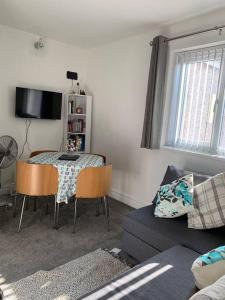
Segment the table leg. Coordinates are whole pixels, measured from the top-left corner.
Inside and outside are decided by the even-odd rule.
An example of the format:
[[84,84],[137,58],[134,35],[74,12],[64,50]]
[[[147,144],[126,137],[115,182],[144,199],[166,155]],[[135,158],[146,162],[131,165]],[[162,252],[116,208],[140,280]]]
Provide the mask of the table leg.
[[97,199],[96,202],[96,216],[99,216],[100,215],[99,202],[100,199]]
[[106,196],[104,196],[104,198],[105,209],[106,215],[107,227],[108,233],[110,230],[110,221],[109,208],[109,204],[108,200]]
[[76,197],[74,200],[74,221],[73,228],[73,232],[74,234],[76,229],[76,225],[77,211],[77,203],[78,199]]
[[54,217],[54,228],[57,229],[59,228],[59,205],[60,205],[57,201],[56,196],[55,195],[55,202]]
[[13,217],[15,218],[17,214],[17,195],[16,193],[14,200],[14,208]]

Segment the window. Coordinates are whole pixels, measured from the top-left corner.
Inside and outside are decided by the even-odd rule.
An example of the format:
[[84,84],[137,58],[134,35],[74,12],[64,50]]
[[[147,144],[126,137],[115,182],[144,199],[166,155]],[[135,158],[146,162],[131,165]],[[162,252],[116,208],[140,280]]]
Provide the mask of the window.
[[186,149],[191,151],[222,155],[225,156],[225,102],[224,98],[225,78],[225,45],[213,47],[181,52],[176,54],[175,65],[174,84],[173,88],[167,145],[177,148]]

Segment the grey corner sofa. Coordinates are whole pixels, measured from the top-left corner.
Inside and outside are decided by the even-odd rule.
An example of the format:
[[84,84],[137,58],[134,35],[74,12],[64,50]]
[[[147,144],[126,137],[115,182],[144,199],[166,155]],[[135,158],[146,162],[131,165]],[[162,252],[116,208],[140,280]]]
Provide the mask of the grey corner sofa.
[[187,228],[187,218],[183,217],[172,219],[163,219],[155,218],[153,214],[154,208],[153,204],[148,206],[131,212],[123,219],[123,228],[122,249],[141,263],[136,266],[136,267],[116,278],[104,286],[81,298],[84,300],[118,300],[116,299],[129,300],[188,300],[197,290],[191,270],[192,263],[199,255],[205,253],[214,248],[225,243],[225,228],[223,227],[212,230],[200,231]]
[[[187,300],[197,291],[191,271],[191,266],[194,260],[200,255],[218,246],[225,245],[225,227],[208,230],[200,230],[188,229],[187,224],[187,216],[184,216],[172,219],[163,219],[154,217],[154,205],[151,205],[132,211],[124,217],[122,227],[123,227],[122,248],[128,254],[136,259],[140,264],[126,273],[120,276],[99,289],[82,298],[88,300],[122,299],[127,300]],[[166,173],[161,185],[174,180],[176,176],[182,176],[188,171],[178,170],[174,172],[173,166],[169,166],[167,170],[169,169],[170,176]],[[204,181],[209,177],[195,174],[194,179],[194,184]]]
[[181,245],[194,251],[200,255],[205,253],[214,248],[225,244],[225,227],[208,230],[201,230],[189,229],[187,225],[187,217],[184,216],[173,219],[163,219],[154,217],[154,208],[153,204],[148,206],[131,212],[123,219],[123,226],[122,249],[140,262],[142,262],[149,258],[177,245]]

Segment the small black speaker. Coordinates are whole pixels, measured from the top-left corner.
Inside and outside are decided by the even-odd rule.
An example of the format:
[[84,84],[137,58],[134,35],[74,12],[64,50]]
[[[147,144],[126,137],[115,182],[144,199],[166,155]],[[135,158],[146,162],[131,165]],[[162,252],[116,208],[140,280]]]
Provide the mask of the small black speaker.
[[67,79],[76,80],[78,80],[78,74],[75,72],[67,71]]

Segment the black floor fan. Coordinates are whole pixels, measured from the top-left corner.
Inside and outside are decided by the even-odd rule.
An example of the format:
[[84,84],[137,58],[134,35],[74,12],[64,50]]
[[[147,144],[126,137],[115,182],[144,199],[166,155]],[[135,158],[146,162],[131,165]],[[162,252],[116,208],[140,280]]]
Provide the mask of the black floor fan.
[[[11,166],[16,160],[18,153],[18,147],[17,143],[14,138],[6,135],[0,137],[0,194],[3,189],[2,185],[1,174],[2,170],[7,168]],[[1,202],[0,205],[1,207]]]

